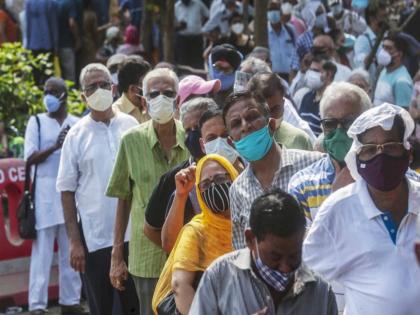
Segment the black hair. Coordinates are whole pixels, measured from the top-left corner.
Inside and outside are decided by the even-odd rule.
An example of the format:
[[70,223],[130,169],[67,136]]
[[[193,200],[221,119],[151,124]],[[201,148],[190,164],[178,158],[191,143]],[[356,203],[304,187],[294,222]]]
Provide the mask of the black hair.
[[311,62],[319,63],[323,63],[329,60],[329,57],[325,54],[312,54],[313,57]]
[[219,117],[223,118],[223,111],[220,109],[211,109],[206,111],[201,115],[201,116],[199,120],[199,125],[198,123],[200,134],[201,132],[201,130],[204,124],[205,123],[209,120],[215,117]]
[[285,94],[285,90],[283,85],[280,79],[277,74],[273,73],[257,73],[249,81],[247,86],[250,91],[255,97],[259,102],[266,102],[266,99],[272,97],[276,92],[280,92],[283,96]]
[[370,25],[371,22],[371,18],[375,18],[380,10],[386,10],[387,8],[386,2],[384,1],[372,1],[365,10],[365,19],[367,24]]
[[275,189],[255,199],[251,206],[249,222],[251,230],[256,237],[258,242],[264,240],[266,235],[271,234],[281,237],[289,237],[293,235],[297,232],[304,231],[306,226],[306,220],[304,212],[302,208],[293,196],[280,189]]
[[332,73],[332,78],[334,81],[334,78],[336,74],[337,70],[337,66],[331,61],[325,61],[322,66],[323,70],[327,71]]
[[405,39],[400,36],[399,37],[399,33],[390,33],[384,38],[384,42],[386,40],[392,41],[393,42],[396,49],[404,55],[408,54],[409,50],[409,47]]
[[139,85],[140,78],[145,76],[150,69],[150,64],[143,60],[138,60],[128,59],[123,62],[119,70],[118,75],[118,87],[120,94],[128,91],[130,85]]
[[225,106],[223,108],[223,118],[225,122],[226,126],[227,125],[226,121],[226,117],[228,112],[232,106],[240,101],[248,99],[252,99],[256,102],[257,107],[267,120],[269,119],[270,115],[269,109],[266,103],[259,100],[248,90],[243,91],[231,93],[227,98],[225,102]]

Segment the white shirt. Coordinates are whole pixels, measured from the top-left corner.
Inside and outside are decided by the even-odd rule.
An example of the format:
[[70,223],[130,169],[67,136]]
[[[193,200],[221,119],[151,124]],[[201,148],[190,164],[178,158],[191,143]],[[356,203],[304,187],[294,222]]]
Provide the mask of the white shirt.
[[284,98],[284,107],[283,120],[287,122],[295,127],[300,129],[304,131],[309,136],[312,143],[314,143],[316,139],[315,135],[314,134],[310,128],[308,123],[300,117],[298,113],[291,102],[286,98]]
[[[76,206],[81,219],[83,231],[89,252],[112,246],[115,217],[117,205],[117,199],[105,196],[106,189],[114,164],[121,138],[124,132],[138,124],[134,118],[118,111],[108,125],[95,121],[88,115],[81,119],[69,132],[63,145],[63,151],[57,181],[57,191],[75,191]],[[129,230],[124,240],[128,240]]]
[[180,34],[187,35],[198,35],[202,33],[201,30],[203,24],[203,20],[209,16],[209,11],[201,0],[192,0],[188,6],[184,5],[182,1],[178,1],[175,5],[175,15],[177,22],[186,21],[187,27],[179,32]]
[[[37,230],[64,223],[63,211],[62,208],[60,194],[56,192],[55,188],[59,165],[61,149],[55,151],[43,162],[37,165],[37,171],[35,197],[35,204],[36,226]],[[61,126],[56,119],[49,117],[47,113],[43,113],[38,115],[40,122],[40,144],[39,141],[38,126],[34,116],[29,119],[25,133],[24,157],[26,161],[34,152],[47,149],[54,145],[61,130],[69,126],[73,126],[78,120],[76,116],[68,115]]]
[[345,302],[346,306],[344,314],[349,315],[381,314],[392,315],[412,315],[419,314],[420,300],[420,271],[414,252],[414,245],[416,230],[416,221],[420,207],[420,184],[407,179],[409,189],[408,206],[408,213],[403,219],[396,233],[396,245],[392,240],[390,235],[393,231],[386,228],[384,221],[389,219],[381,216],[382,213],[373,203],[364,180],[358,180],[353,184],[349,185],[333,193],[323,204],[317,216],[314,221],[303,246],[303,258],[309,267],[318,272],[330,281],[336,281],[345,287]]
[[334,61],[335,66],[336,64],[337,69],[336,73],[334,77],[334,82],[338,82],[347,81],[350,76],[352,71],[351,70],[350,68],[346,66],[341,64]]

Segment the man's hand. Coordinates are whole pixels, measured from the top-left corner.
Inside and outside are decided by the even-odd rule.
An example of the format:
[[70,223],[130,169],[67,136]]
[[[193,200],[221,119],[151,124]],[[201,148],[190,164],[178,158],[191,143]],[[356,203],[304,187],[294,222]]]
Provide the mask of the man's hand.
[[62,146],[64,141],[67,134],[70,129],[70,126],[68,126],[63,129],[62,129],[57,138],[56,143],[55,145],[56,149],[60,149]]
[[123,283],[128,277],[128,269],[126,264],[123,258],[118,258],[112,255],[111,257],[111,261],[110,274],[109,273],[111,283],[113,287],[121,291],[125,290],[125,286],[124,288]]
[[191,165],[190,167],[180,170],[175,176],[176,192],[179,196],[187,196],[189,193],[193,188],[195,184],[195,175],[196,167],[195,165]]
[[81,242],[79,241],[70,241],[70,264],[73,269],[78,272],[83,273],[85,272],[85,250]]
[[265,308],[261,310],[256,313],[252,314],[253,315],[266,315],[270,314],[268,313],[268,309],[266,306]]

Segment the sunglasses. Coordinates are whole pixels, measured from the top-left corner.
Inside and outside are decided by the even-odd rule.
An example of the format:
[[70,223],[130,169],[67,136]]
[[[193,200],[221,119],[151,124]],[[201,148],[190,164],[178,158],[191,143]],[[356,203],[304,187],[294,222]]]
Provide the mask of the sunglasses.
[[327,119],[322,119],[321,121],[322,127],[323,125],[324,132],[329,132],[334,130],[338,128],[339,124],[343,129],[348,130],[354,121],[355,119],[356,118],[338,119],[329,118]]

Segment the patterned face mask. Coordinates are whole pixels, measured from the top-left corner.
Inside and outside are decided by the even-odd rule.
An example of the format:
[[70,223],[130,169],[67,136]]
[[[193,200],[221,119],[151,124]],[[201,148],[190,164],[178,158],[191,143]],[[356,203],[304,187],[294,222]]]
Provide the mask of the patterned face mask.
[[294,276],[295,271],[288,273],[284,273],[280,271],[275,270],[264,264],[260,257],[259,253],[258,244],[255,239],[255,243],[257,252],[257,257],[254,257],[255,265],[257,269],[259,274],[266,283],[279,292],[283,292],[286,290],[287,286]]
[[212,210],[213,212],[218,214],[222,213],[226,211],[230,208],[229,199],[229,188],[231,184],[230,182],[225,183],[216,184],[214,182],[209,188],[200,193],[204,201],[208,208]]

